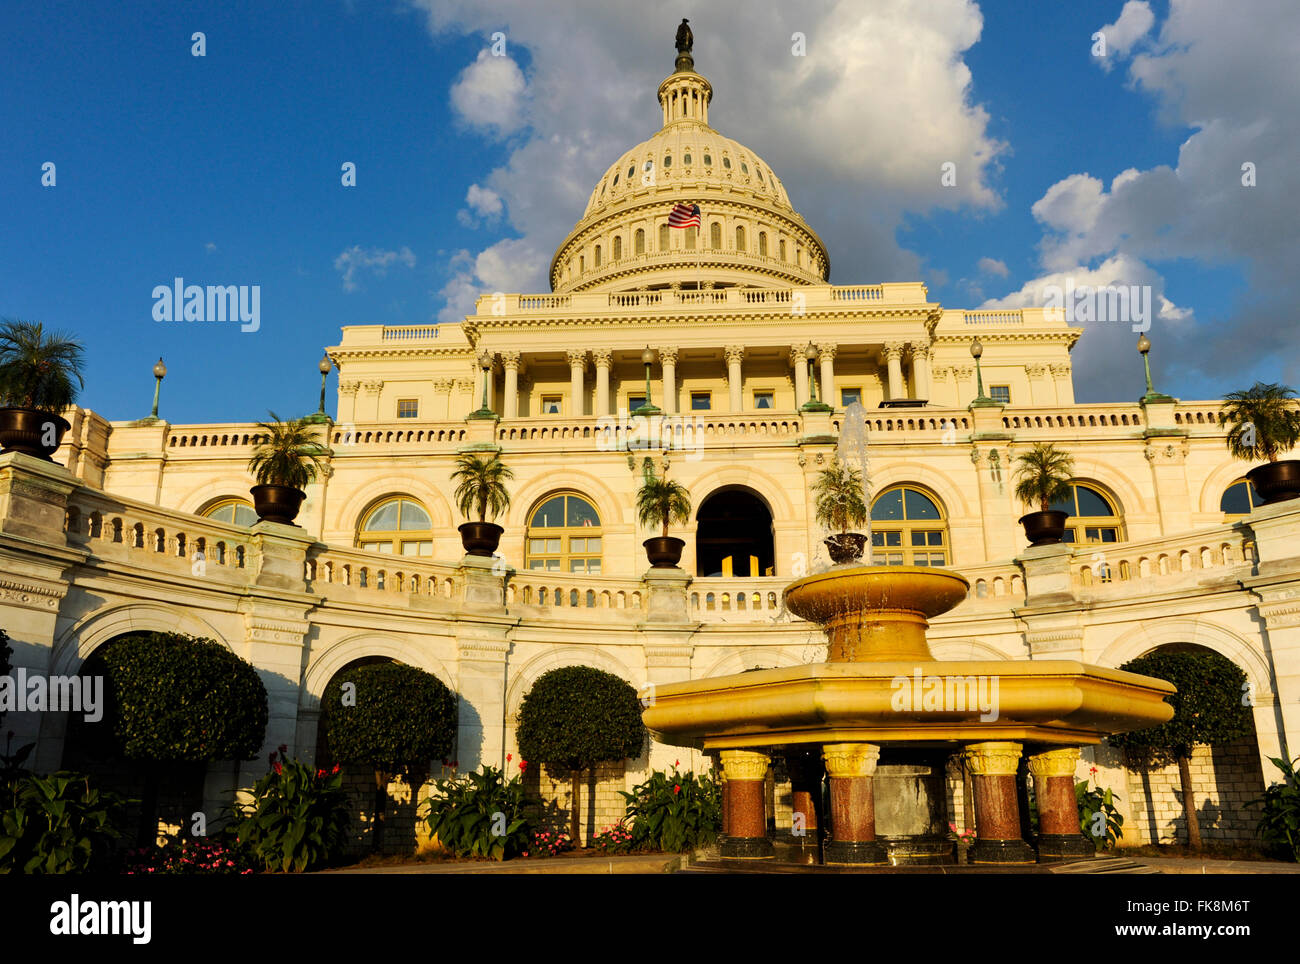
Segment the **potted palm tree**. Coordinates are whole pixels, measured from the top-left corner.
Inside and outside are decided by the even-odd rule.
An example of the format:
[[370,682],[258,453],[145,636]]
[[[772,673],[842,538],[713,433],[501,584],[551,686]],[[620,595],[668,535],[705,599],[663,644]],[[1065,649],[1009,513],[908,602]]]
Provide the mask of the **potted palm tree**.
[[668,528],[671,523],[684,524],[689,522],[692,508],[690,493],[681,484],[666,477],[658,478],[651,467],[647,465],[643,481],[637,493],[638,520],[646,528],[662,527],[662,535],[649,538],[643,542],[651,568],[676,568],[685,545],[684,540],[668,536]]
[[833,563],[838,564],[852,563],[862,558],[866,544],[866,534],[849,530],[854,527],[864,525],[870,515],[865,502],[862,472],[834,457],[828,467],[820,473],[814,485],[815,511],[817,522],[833,533],[824,540]]
[[1025,506],[1038,504],[1041,510],[1025,514],[1019,520],[1032,547],[1060,543],[1064,535],[1067,512],[1051,509],[1052,504],[1068,498],[1070,494],[1070,482],[1074,469],[1072,456],[1050,443],[1035,443],[1031,450],[1020,455],[1016,460],[1016,480],[1015,495]]
[[271,421],[257,424],[262,431],[248,465],[257,482],[250,490],[259,520],[292,525],[305,497],[305,487],[317,477],[327,451],[315,438],[316,427],[302,418],[284,422],[274,412],[270,412]]
[[82,376],[83,348],[77,341],[57,333],[46,331],[41,323],[6,319],[0,326],[0,448],[49,460],[71,425],[59,414],[72,405],[84,381]]
[[1225,406],[1219,416],[1220,424],[1232,423],[1226,438],[1227,448],[1235,458],[1250,461],[1265,459],[1267,463],[1249,470],[1245,475],[1267,505],[1300,497],[1300,460],[1291,459],[1279,460],[1279,454],[1291,450],[1300,438],[1300,413],[1297,409],[1296,392],[1290,387],[1278,384],[1258,382],[1250,388],[1225,395]]
[[498,546],[504,528],[486,520],[488,513],[494,518],[507,509],[511,499],[503,482],[513,478],[513,471],[494,453],[490,458],[464,453],[459,456],[451,478],[458,483],[454,495],[460,512],[468,519],[477,513],[478,520],[466,522],[458,527],[466,554],[476,556],[493,556]]

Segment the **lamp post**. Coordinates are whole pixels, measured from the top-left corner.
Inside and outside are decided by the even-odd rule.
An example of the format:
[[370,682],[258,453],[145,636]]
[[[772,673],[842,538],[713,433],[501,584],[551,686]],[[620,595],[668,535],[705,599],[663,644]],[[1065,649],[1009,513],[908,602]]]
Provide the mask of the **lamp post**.
[[497,414],[490,408],[488,403],[489,381],[493,359],[492,354],[485,349],[478,356],[478,362],[483,374],[483,385],[482,404],[480,409],[470,414],[467,418],[474,419],[498,419]]
[[1140,404],[1168,402],[1176,401],[1173,397],[1154,391],[1148,356],[1152,344],[1146,334],[1142,332],[1137,343],[1137,349],[1143,358],[1145,375],[1146,391],[1139,401]]
[[332,369],[332,363],[327,353],[324,353],[318,365],[321,376],[321,385],[318,411],[304,418],[304,422],[317,423],[330,421],[325,409],[325,399],[328,375]]
[[977,384],[977,396],[969,407],[973,408],[980,407],[997,407],[999,403],[990,397],[985,396],[982,380],[982,371],[980,361],[982,354],[982,345],[976,336],[971,345],[970,352],[976,364]]
[[160,357],[157,363],[154,365],[152,370],[156,380],[151,412],[149,419],[155,421],[158,419],[158,412],[161,383],[167,372],[167,370],[162,358]]
[[799,410],[807,412],[832,412],[832,407],[828,404],[818,400],[816,381],[814,373],[814,363],[817,357],[817,350],[811,342],[807,346],[804,353],[808,370],[808,381],[810,396],[809,400]]
[[632,415],[648,416],[660,414],[661,410],[653,405],[651,399],[651,389],[650,385],[651,367],[656,357],[655,353],[648,345],[641,355],[645,370],[646,392],[644,404],[633,410]]

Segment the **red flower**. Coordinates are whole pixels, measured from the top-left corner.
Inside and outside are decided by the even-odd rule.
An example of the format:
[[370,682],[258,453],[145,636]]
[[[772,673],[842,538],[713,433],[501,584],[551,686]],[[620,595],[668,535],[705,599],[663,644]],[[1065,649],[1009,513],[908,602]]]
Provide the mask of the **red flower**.
[[273,764],[274,772],[279,775],[282,771],[282,766],[278,761]]
[[507,763],[511,762],[512,758],[512,754],[508,753],[506,759]]
[[519,765],[520,771],[522,772],[526,769],[527,761],[521,759]]
[[332,774],[337,774],[340,770],[340,766],[337,762],[333,767],[331,771]]
[[674,766],[675,768],[679,766],[680,761],[679,760],[675,760],[674,762]]
[[676,795],[680,793],[681,788],[680,784],[674,786],[674,795]]

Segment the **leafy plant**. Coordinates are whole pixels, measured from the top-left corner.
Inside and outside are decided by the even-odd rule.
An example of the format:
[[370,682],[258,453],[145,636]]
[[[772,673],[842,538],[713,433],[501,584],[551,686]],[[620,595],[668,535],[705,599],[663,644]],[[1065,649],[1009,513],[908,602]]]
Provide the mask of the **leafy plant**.
[[494,519],[506,510],[510,503],[510,496],[504,483],[513,479],[513,472],[497,455],[487,458],[464,452],[457,459],[457,467],[450,478],[458,483],[453,496],[461,513],[468,519],[477,513],[479,523],[486,522],[489,512]]
[[852,528],[865,524],[870,514],[864,499],[862,472],[834,457],[830,464],[820,472],[813,487],[816,518],[819,524],[830,530],[846,533]]
[[646,781],[629,792],[620,791],[627,803],[625,819],[630,823],[633,846],[672,852],[682,852],[713,843],[721,830],[721,790],[708,774],[697,777],[693,772],[680,773],[675,765],[672,772],[653,771]]
[[[437,677],[409,665],[393,662],[354,667],[337,675],[326,688],[321,704],[329,755],[344,764],[361,764],[373,769],[375,780],[375,821],[371,841],[374,851],[381,851],[388,785],[393,774],[419,775],[410,781],[414,787],[422,783],[429,762],[450,752],[455,735],[457,704],[456,697]],[[343,684],[352,683],[348,699],[344,700]]]
[[257,423],[261,432],[247,467],[259,485],[277,485],[303,489],[314,480],[322,467],[328,451],[316,437],[317,427],[303,418],[285,421],[273,412],[269,412],[272,421]]
[[134,761],[144,766],[145,782],[137,846],[152,845],[157,825],[157,795],[162,771],[180,764],[252,759],[262,746],[268,717],[267,692],[255,667],[213,640],[168,633],[144,632],[116,638],[87,661],[83,674],[105,677],[105,724],[77,724],[91,753]]
[[1121,670],[1159,678],[1174,683],[1178,692],[1165,698],[1176,710],[1172,719],[1154,728],[1113,735],[1108,738],[1109,744],[1123,749],[1130,765],[1142,769],[1178,763],[1189,845],[1192,849],[1200,849],[1201,840],[1191,780],[1190,759],[1195,745],[1215,746],[1229,743],[1251,732],[1252,723],[1250,711],[1242,697],[1248,686],[1244,672],[1225,657],[1208,650],[1183,651],[1158,650],[1123,664]]
[[[0,629],[0,677],[8,676],[12,668],[11,661],[13,650],[9,643],[10,638],[5,630]],[[0,708],[0,722],[2,722],[4,717],[4,711]]]
[[502,771],[485,764],[481,771],[459,775],[435,783],[433,791],[423,805],[427,812],[424,819],[431,835],[435,835],[442,846],[461,857],[482,857],[500,861],[529,853],[532,841],[533,822],[527,811],[533,802],[527,798],[521,774],[506,780]]
[[532,844],[529,851],[524,852],[522,856],[553,857],[572,850],[574,846],[573,840],[567,832],[546,830],[534,830]]
[[592,846],[603,853],[612,854],[621,854],[631,852],[635,846],[632,832],[627,826],[623,819],[619,822],[595,834],[592,839]]
[[1074,469],[1072,456],[1050,443],[1035,443],[1031,449],[1015,459],[1015,496],[1025,505],[1038,505],[1041,511],[1049,511],[1052,504],[1068,498],[1070,494],[1070,482]]
[[647,467],[643,481],[637,493],[637,510],[639,523],[646,528],[662,528],[662,536],[667,537],[670,523],[685,524],[689,522],[692,506],[690,494],[686,488],[676,481],[655,477],[652,468]]
[[1074,783],[1081,830],[1094,844],[1097,851],[1107,850],[1114,846],[1122,836],[1123,816],[1119,813],[1116,803],[1119,799],[1110,788],[1090,787],[1088,780]]
[[130,875],[244,875],[253,873],[255,869],[248,857],[245,849],[216,838],[196,838],[180,837],[169,839],[164,845],[132,850],[126,854],[123,873]]
[[1295,390],[1281,384],[1256,382],[1250,389],[1231,392],[1224,396],[1225,404],[1219,415],[1219,424],[1232,423],[1225,439],[1231,456],[1243,460],[1276,462],[1280,453],[1290,451],[1300,440],[1300,411]]
[[520,753],[525,759],[570,773],[572,792],[570,834],[574,840],[581,840],[579,821],[581,809],[580,787],[582,772],[602,762],[616,761],[639,755],[646,739],[646,731],[641,719],[641,705],[635,689],[617,676],[588,666],[570,666],[552,670],[542,675],[525,696],[520,709],[517,736]]
[[60,771],[45,777],[30,775],[20,776],[11,786],[12,806],[0,812],[0,873],[51,874],[82,873],[105,869],[111,860],[114,843],[122,835],[118,827],[123,819],[125,801],[115,794],[92,786],[87,776],[66,771]]
[[1263,796],[1247,805],[1262,807],[1262,812],[1258,827],[1259,835],[1267,847],[1293,861],[1300,862],[1300,775],[1295,771],[1300,759],[1289,765],[1285,759],[1269,757],[1270,761],[1280,770],[1283,776],[1283,782],[1270,785]]
[[302,872],[328,865],[342,853],[350,823],[348,799],[338,765],[331,770],[312,767],[286,754],[284,745],[270,755],[271,770],[252,788],[252,802],[236,807],[241,818],[236,828],[237,839],[259,865],[270,871]]
[[84,349],[78,341],[59,333],[46,332],[42,324],[6,318],[0,325],[0,406],[31,409],[57,414],[73,404],[79,391],[84,385],[82,370],[84,363]]

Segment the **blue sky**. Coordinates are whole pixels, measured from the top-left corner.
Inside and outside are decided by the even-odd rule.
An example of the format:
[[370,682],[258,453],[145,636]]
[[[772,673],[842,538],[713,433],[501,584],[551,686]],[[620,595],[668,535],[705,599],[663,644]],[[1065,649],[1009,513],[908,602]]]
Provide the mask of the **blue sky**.
[[[1064,274],[1151,284],[1170,306],[1151,328],[1158,387],[1184,398],[1207,398],[1255,380],[1297,379],[1290,311],[1296,300],[1297,100],[1288,38],[1300,33],[1292,5],[1258,0],[1259,17],[1231,15],[1232,5],[1106,2],[1063,4],[819,0],[793,12],[790,4],[589,2],[290,0],[274,3],[7,4],[0,16],[0,212],[0,315],[35,320],[80,336],[89,352],[85,405],[115,420],[147,415],[156,357],[168,361],[161,415],[174,422],[236,421],[315,410],[320,352],[349,324],[420,324],[457,316],[480,290],[543,290],[546,263],[609,162],[659,126],[654,87],[671,70],[675,22],[692,16],[698,69],[715,85],[711,124],[755,150],[780,174],[795,205],[829,245],[835,284],[925,279],[933,297],[952,307],[1026,303],[1039,281]],[[261,327],[154,322],[152,289],[180,275],[187,283],[261,285]],[[1129,400],[1141,395],[1140,366],[1127,325],[1087,332],[1074,357],[1081,401]],[[480,57],[494,29],[507,34],[509,56],[486,64]],[[1090,54],[1093,33],[1106,26],[1114,42],[1104,63]],[[960,187],[940,188],[936,160],[956,162]],[[1237,184],[1242,160],[1259,166],[1257,187]],[[341,164],[357,164],[357,187],[341,186]],[[808,36],[804,59],[789,52],[794,30]],[[191,56],[193,32],[206,34],[206,57]],[[56,185],[41,185],[43,163],[55,163]]]

